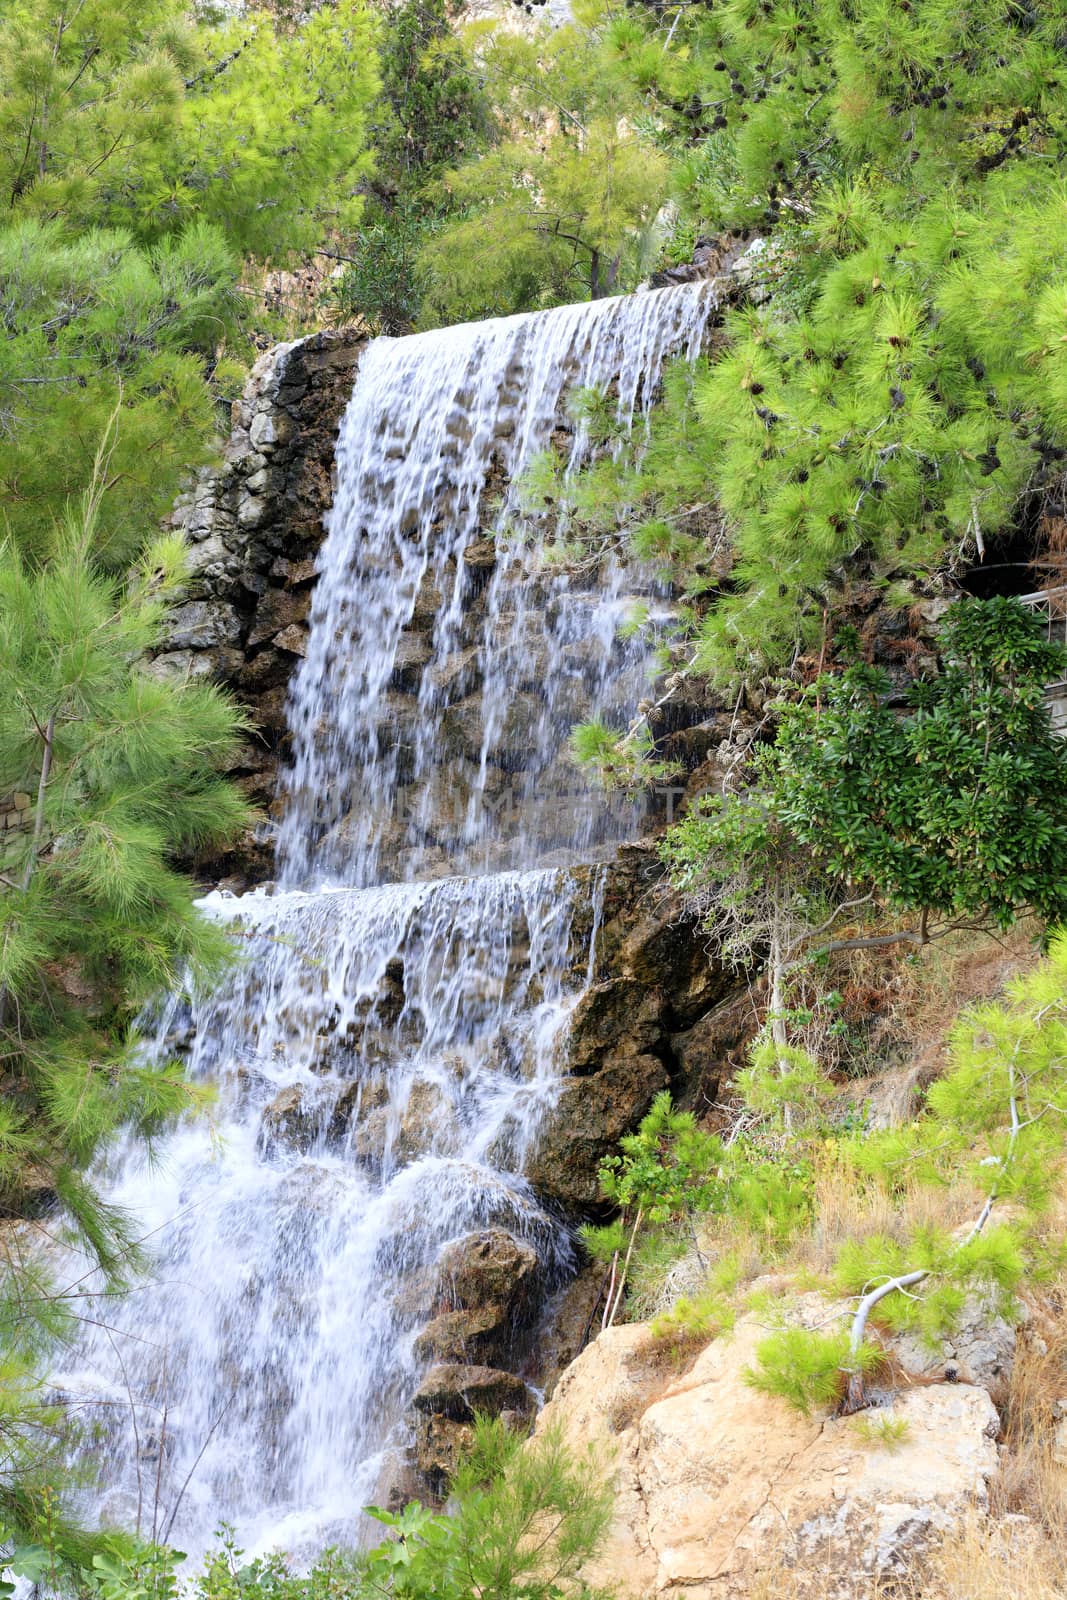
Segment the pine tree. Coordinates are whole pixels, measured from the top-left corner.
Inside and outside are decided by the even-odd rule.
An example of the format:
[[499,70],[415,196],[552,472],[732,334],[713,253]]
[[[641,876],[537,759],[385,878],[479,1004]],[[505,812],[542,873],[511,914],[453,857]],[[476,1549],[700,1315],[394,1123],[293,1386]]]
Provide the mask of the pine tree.
[[[223,777],[242,720],[220,692],[205,683],[164,684],[138,664],[155,640],[162,612],[181,571],[181,552],[172,539],[150,545],[126,586],[105,575],[93,557],[99,502],[110,466],[105,456],[98,464],[95,488],[67,518],[46,563],[29,568],[9,541],[0,547],[0,793],[26,794],[18,828],[7,828],[0,851],[0,1209],[8,1219],[33,1217],[48,1237],[76,1249],[117,1288],[139,1264],[128,1218],[101,1200],[87,1170],[115,1130],[125,1126],[149,1138],[198,1099],[177,1066],[145,1059],[136,1040],[137,1013],[157,993],[212,976],[229,957],[228,941],[193,905],[193,887],[170,864],[174,851],[231,838],[248,815],[239,794]],[[48,1456],[59,1430],[57,1412],[41,1400],[34,1366],[47,1342],[68,1332],[78,1304],[50,1283],[43,1262],[11,1235],[0,1270],[0,1362],[7,1363],[9,1388],[0,1420],[0,1522],[37,1537],[56,1510]]]
[[224,227],[232,251],[287,260],[295,250],[320,244],[325,217],[353,220],[359,209],[358,184],[365,171],[366,117],[378,85],[373,24],[363,0],[341,0],[313,12],[297,30],[276,27],[264,12],[192,18],[182,0],[85,0],[69,5],[50,0],[13,0],[0,19],[0,191],[10,212],[61,219],[70,230],[122,226],[147,245],[199,221]]
[[632,287],[653,254],[656,217],[667,195],[670,168],[663,153],[633,126],[643,112],[643,95],[612,45],[610,8],[594,8],[585,26],[571,24],[526,36],[503,24],[477,28],[471,41],[499,119],[499,143],[493,151],[446,174],[443,180],[459,217],[429,239],[420,262],[427,281],[423,320],[450,322],[604,295]]
[[[748,265],[757,301],[727,318],[724,345],[690,386],[670,386],[648,449],[627,474],[602,465],[574,496],[589,533],[623,530],[699,597],[694,627],[697,666],[725,684],[791,668],[845,606],[850,583],[906,584],[978,559],[1013,523],[1025,494],[1040,488],[1058,505],[1067,413],[1063,356],[1065,222],[1059,173],[1065,148],[1060,26],[1055,7],[1005,8],[986,0],[961,12],[940,0],[890,7],[854,0],[820,4],[733,0],[723,6],[676,8],[645,19],[646,36],[616,51],[642,83],[656,142],[670,154],[679,220],[669,249],[682,256],[696,234],[730,227],[763,237]],[[721,514],[710,522],[716,562],[708,566],[709,499]],[[655,39],[661,60],[654,70],[645,53]]]
[[213,389],[221,373],[213,351],[239,323],[238,263],[216,229],[199,225],[146,250],[124,233],[94,231],[70,238],[57,223],[29,219],[0,228],[0,296],[5,312],[6,337],[0,344],[0,476],[6,533],[30,560],[45,556],[68,501],[82,494],[91,480],[98,447],[119,402],[123,425],[109,453],[110,475],[96,515],[97,554],[114,570],[133,560],[150,527],[169,509],[181,475],[209,457],[216,419]]
[[399,334],[412,330],[427,288],[420,256],[432,236],[454,219],[454,207],[440,179],[446,169],[474,157],[497,137],[489,98],[475,63],[455,32],[456,15],[448,0],[397,0],[385,7],[380,40],[381,93],[370,116],[374,164],[359,230],[344,242],[345,269],[333,291],[339,314],[358,320],[374,333]]

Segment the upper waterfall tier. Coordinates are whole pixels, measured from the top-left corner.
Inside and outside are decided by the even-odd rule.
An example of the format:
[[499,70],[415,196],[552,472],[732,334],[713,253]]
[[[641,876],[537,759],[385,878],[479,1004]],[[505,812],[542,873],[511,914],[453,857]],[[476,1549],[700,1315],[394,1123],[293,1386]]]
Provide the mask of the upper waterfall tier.
[[[554,570],[506,534],[516,479],[538,454],[562,438],[572,472],[587,458],[591,443],[581,423],[562,434],[566,391],[592,387],[612,393],[622,431],[650,405],[669,355],[695,356],[715,304],[713,287],[702,283],[439,330],[423,335],[374,341],[363,357],[339,441],[337,494],[321,555],[308,652],[292,688],[290,720],[294,749],[279,840],[279,869],[287,885],[330,880],[364,885],[395,878],[527,867],[632,831],[633,814],[593,802],[564,754],[575,721],[631,715],[645,681],[646,648],[619,642],[619,625],[641,579],[609,559],[577,579]],[[489,526],[496,540],[477,539]]]

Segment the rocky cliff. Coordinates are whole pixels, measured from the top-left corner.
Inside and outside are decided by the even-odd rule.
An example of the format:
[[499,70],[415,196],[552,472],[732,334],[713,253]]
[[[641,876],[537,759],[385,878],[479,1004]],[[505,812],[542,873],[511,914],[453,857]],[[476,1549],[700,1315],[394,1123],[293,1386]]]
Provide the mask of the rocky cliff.
[[[272,875],[278,765],[286,760],[286,704],[291,675],[307,649],[308,621],[325,516],[333,501],[335,441],[364,345],[360,338],[339,331],[275,349],[259,361],[237,408],[222,465],[200,475],[173,515],[191,545],[189,581],[153,665],[156,673],[209,676],[227,686],[248,708],[256,728],[244,747],[238,777],[265,817],[239,850],[223,860],[197,862],[202,876],[239,890]],[[594,939],[588,979],[561,1043],[560,1089],[525,1168],[537,1201],[572,1224],[602,1214],[597,1169],[666,1086],[684,1103],[709,1104],[754,1021],[749,998],[713,960],[691,919],[667,888],[649,840],[609,851],[603,864],[571,867],[583,908],[574,931],[579,942]],[[475,1409],[531,1415],[534,1390],[547,1390],[588,1338],[603,1285],[600,1269],[585,1269],[570,1285],[547,1280],[527,1242],[495,1225],[458,1240],[435,1269],[403,1285],[401,1319],[417,1326],[417,1353],[428,1367],[414,1404],[417,1488],[441,1488]],[[495,786],[478,773],[485,745],[481,679],[488,585],[509,584],[491,537],[462,551],[463,572],[447,580],[463,597],[463,617],[448,658],[433,657],[429,639],[443,596],[424,585],[397,647],[391,688],[376,739],[402,743],[418,717],[423,674],[433,672],[435,701],[446,706],[441,725],[449,781],[419,804],[426,822],[417,856],[386,838],[383,856],[398,881],[455,873],[469,796],[455,787],[466,767],[495,805],[523,767],[523,727],[533,713],[519,695],[487,751]],[[265,1151],[344,1149],[370,1173],[378,1170],[387,1147],[391,1160],[416,1158],[439,1142],[448,1107],[437,1093],[411,1094],[399,1129],[392,1128],[386,1084],[362,1074],[345,1089],[344,1040],[326,1026],[314,1050],[316,1083],[286,1086],[263,1110],[260,1141]],[[690,772],[699,787],[737,732],[737,719],[714,703],[698,680],[668,696],[653,716],[666,753],[677,764],[678,780],[653,799],[644,821],[654,827],[683,796]],[[404,961],[395,962],[374,1004],[391,1027],[406,1006]],[[534,627],[524,639],[526,697],[534,708],[547,646]],[[552,587],[516,567],[527,615],[557,602]],[[570,803],[556,776],[543,790],[552,806]],[[572,682],[581,682],[581,635],[575,636]],[[572,721],[583,715],[580,697],[566,709]]]

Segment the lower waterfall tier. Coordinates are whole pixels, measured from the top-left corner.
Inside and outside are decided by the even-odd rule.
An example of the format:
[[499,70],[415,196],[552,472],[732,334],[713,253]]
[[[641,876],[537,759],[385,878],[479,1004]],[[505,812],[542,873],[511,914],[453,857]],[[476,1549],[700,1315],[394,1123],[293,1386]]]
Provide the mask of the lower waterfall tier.
[[[162,1054],[183,1043],[192,1076],[218,1085],[215,1114],[180,1128],[152,1167],[126,1151],[111,1196],[136,1214],[157,1252],[156,1280],[91,1330],[58,1384],[83,1407],[107,1466],[104,1517],[128,1525],[140,1517],[194,1550],[209,1541],[221,1506],[247,1541],[310,1549],[352,1536],[354,1511],[386,1493],[411,1428],[409,1406],[433,1354],[463,1353],[491,1372],[520,1365],[532,1317],[571,1263],[570,1235],[537,1202],[521,1172],[527,1151],[559,1088],[555,1045],[587,968],[596,920],[596,885],[555,870],[369,889],[212,899],[212,914],[232,918],[243,956],[227,987],[199,1005],[173,998],[160,1020],[157,1047]],[[530,1396],[512,1377],[512,1404]]]

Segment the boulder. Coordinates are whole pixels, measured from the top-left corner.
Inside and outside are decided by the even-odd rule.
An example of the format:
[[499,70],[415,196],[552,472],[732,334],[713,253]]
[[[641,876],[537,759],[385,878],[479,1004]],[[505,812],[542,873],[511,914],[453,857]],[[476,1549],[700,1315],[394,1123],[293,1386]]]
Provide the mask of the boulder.
[[663,1018],[666,1002],[662,991],[643,988],[626,979],[612,979],[591,987],[582,994],[574,1007],[563,1048],[566,1066],[570,1073],[580,1076],[594,1073],[607,1062],[648,1054],[657,1048],[664,1034]]
[[730,1077],[735,1067],[743,1065],[743,1051],[758,1028],[758,1014],[747,991],[742,992],[717,1006],[690,1029],[671,1037],[670,1048],[684,1084],[684,1092],[678,1099],[687,1107],[702,1108],[715,1101],[721,1080]]
[[452,1363],[440,1363],[431,1368],[417,1390],[412,1403],[416,1412],[471,1423],[476,1415],[497,1415],[504,1411],[527,1413],[533,1408],[533,1394],[522,1380],[510,1373],[490,1367]]
[[296,593],[289,590],[269,589],[261,597],[256,608],[251,629],[245,641],[246,648],[251,648],[274,637],[292,625],[304,622],[308,615],[311,595],[307,591]]
[[421,671],[431,659],[431,649],[429,641],[424,634],[409,632],[401,634],[397,644],[393,667],[393,678],[396,685],[405,688],[410,688],[417,684]]
[[[781,1401],[754,1391],[744,1380],[768,1326],[749,1314],[726,1336],[709,1345],[681,1377],[672,1372],[669,1356],[642,1325],[615,1327],[600,1335],[564,1374],[537,1424],[538,1434],[557,1423],[576,1449],[601,1448],[617,1462],[617,1494],[613,1525],[603,1554],[582,1576],[623,1600],[742,1600],[785,1565],[819,1573],[820,1595],[847,1598],[872,1593],[917,1554],[931,1534],[950,1525],[970,1506],[983,1507],[997,1464],[998,1415],[985,1389],[948,1383],[904,1389],[892,1400],[891,1416],[906,1426],[897,1448],[866,1442],[857,1418],[800,1417]],[[800,1299],[789,1316],[809,1326],[825,1325],[834,1309],[811,1294]]]
[[965,1302],[955,1330],[932,1348],[916,1335],[898,1335],[894,1340],[894,1352],[906,1368],[927,1378],[943,1378],[947,1381],[981,1385],[998,1393],[1006,1385],[1014,1361],[1017,1341],[1016,1328],[979,1294],[971,1294]]
[[445,1312],[434,1318],[419,1332],[414,1343],[414,1353],[421,1360],[452,1362],[482,1361],[491,1355],[495,1345],[499,1344],[499,1335],[507,1331],[508,1315],[506,1307],[499,1304]]
[[527,1165],[527,1176],[538,1195],[559,1205],[570,1214],[595,1211],[601,1202],[598,1171],[605,1158],[616,1153],[619,1138],[633,1129],[650,1106],[655,1095],[670,1085],[666,1067],[656,1056],[641,1055],[615,1060],[591,1077],[573,1077],[565,1080],[557,1101],[544,1120],[536,1149]]
[[490,1228],[466,1236],[447,1246],[439,1258],[438,1270],[441,1287],[456,1308],[502,1306],[512,1311],[526,1299],[532,1290],[540,1265],[536,1250],[530,1245],[517,1240],[503,1228]]
[[418,1495],[444,1496],[447,1484],[464,1453],[469,1449],[474,1437],[473,1426],[468,1422],[459,1422],[444,1416],[418,1412],[415,1421],[415,1438],[411,1461],[417,1473],[413,1487]]
[[394,1151],[398,1164],[405,1164],[430,1151],[440,1154],[452,1154],[460,1144],[460,1133],[451,1099],[440,1085],[428,1080],[418,1080],[412,1086],[402,1116]]

